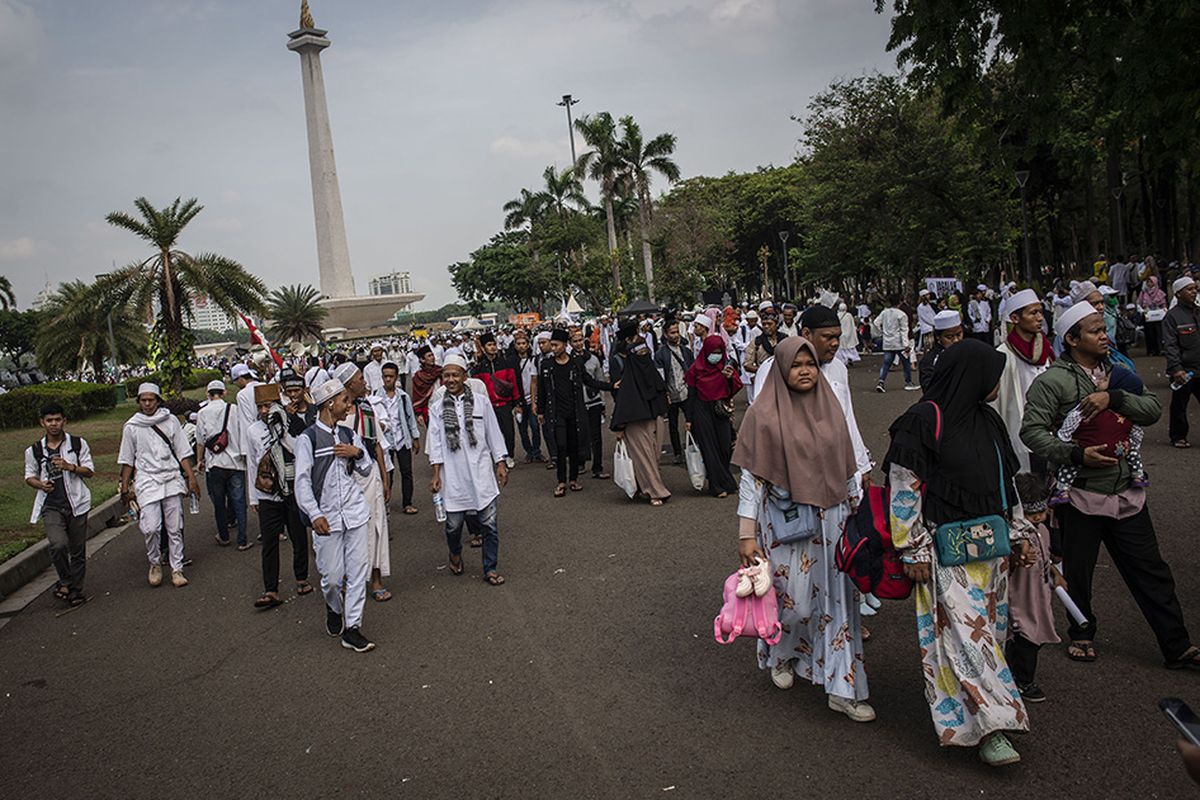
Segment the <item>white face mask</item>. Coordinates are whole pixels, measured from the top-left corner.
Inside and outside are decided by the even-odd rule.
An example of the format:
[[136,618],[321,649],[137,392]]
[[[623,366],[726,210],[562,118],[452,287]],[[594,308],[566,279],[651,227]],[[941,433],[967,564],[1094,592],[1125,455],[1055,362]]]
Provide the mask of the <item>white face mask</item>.
[[723,357],[723,353],[712,353],[706,356],[706,360],[713,365],[719,364]]

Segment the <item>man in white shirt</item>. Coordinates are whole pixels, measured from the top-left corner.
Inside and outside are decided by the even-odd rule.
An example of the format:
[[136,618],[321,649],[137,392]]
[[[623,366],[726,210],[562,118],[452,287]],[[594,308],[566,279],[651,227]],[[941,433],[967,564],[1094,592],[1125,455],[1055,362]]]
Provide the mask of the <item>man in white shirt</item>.
[[384,347],[382,343],[376,342],[371,345],[370,352],[370,358],[362,370],[368,392],[373,393],[383,388],[382,371],[382,366],[384,358]]
[[979,284],[972,298],[968,304],[968,314],[971,327],[972,337],[991,345],[990,333],[991,325],[991,307],[986,295],[988,290],[986,285]]
[[464,358],[448,356],[442,375],[445,392],[431,403],[426,443],[428,456],[432,469],[431,492],[441,494],[446,513],[445,532],[449,553],[449,569],[453,575],[462,575],[464,568],[462,557],[462,529],[468,514],[476,513],[481,531],[484,579],[493,586],[502,585],[506,580],[497,572],[499,539],[497,521],[499,487],[507,484],[506,450],[503,437],[486,392],[475,391],[467,386],[467,367]]
[[936,312],[930,301],[930,293],[928,289],[921,289],[919,293],[920,300],[917,308],[919,341],[919,348],[922,353],[931,348],[933,344],[934,319]]
[[893,363],[898,359],[902,365],[906,390],[911,391],[918,389],[912,382],[911,367],[909,356],[910,344],[907,315],[897,307],[899,296],[892,294],[887,296],[885,307],[871,325],[880,334],[884,356],[879,375],[876,391],[883,394],[886,390],[885,381]]
[[137,503],[139,527],[144,537],[149,564],[148,583],[155,588],[163,581],[161,558],[160,533],[165,523],[168,542],[172,584],[178,588],[189,584],[183,573],[183,496],[189,493],[199,498],[200,490],[192,465],[193,452],[179,421],[162,403],[160,388],[154,383],[142,383],[138,389],[137,399],[139,410],[124,424],[117,462],[121,467],[120,493],[124,503]]
[[[1020,439],[1020,431],[1024,413],[1026,395],[1035,378],[1047,370],[1053,361],[1052,345],[1043,332],[1044,308],[1033,289],[1024,289],[1011,296],[1006,305],[1006,312],[1013,327],[1005,340],[997,348],[1007,359],[1001,376],[997,398],[991,404],[1001,416],[1008,430],[1011,443],[1020,463],[1021,472],[1031,471],[1030,450]],[[1034,472],[1045,472],[1045,463],[1034,464]]]
[[196,458],[197,470],[204,474],[216,521],[217,543],[222,546],[229,545],[227,510],[232,503],[237,527],[237,547],[240,552],[254,547],[247,537],[245,463],[242,454],[241,416],[235,408],[224,401],[225,385],[222,380],[213,380],[207,386],[208,402],[197,412],[196,429]]
[[369,567],[367,533],[369,514],[363,492],[353,475],[367,475],[376,464],[355,430],[339,424],[353,409],[354,402],[340,381],[333,379],[313,389],[312,397],[319,410],[316,423],[295,439],[295,490],[298,507],[312,527],[314,552],[326,606],[326,631],[331,636],[341,638],[342,646],[360,653],[374,649],[375,645],[361,631]]
[[389,487],[397,470],[400,474],[404,514],[418,514],[413,502],[413,483],[412,456],[420,453],[420,432],[411,399],[398,383],[399,369],[395,363],[385,362],[382,368],[383,387],[374,394],[377,410],[385,420],[384,437],[394,470],[388,474]]
[[250,427],[257,418],[257,411],[254,399],[254,387],[261,383],[257,374],[248,366],[244,364],[237,364],[232,367],[230,375],[238,390],[236,397],[237,412],[239,416],[239,452],[244,453],[249,451],[249,442],[245,438]]
[[330,379],[329,373],[321,366],[319,357],[311,356],[308,359],[308,368],[305,373],[304,377],[305,387],[310,388],[326,382]]

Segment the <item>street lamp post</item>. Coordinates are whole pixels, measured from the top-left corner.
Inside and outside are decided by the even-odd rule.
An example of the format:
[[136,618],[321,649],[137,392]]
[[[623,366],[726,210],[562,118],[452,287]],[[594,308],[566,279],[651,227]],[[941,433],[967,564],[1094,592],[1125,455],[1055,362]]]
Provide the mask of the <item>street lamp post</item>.
[[1124,254],[1125,250],[1123,226],[1122,199],[1124,179],[1124,175],[1122,175],[1122,183],[1111,190],[1111,194],[1116,202],[1117,228],[1118,242],[1118,256]]
[[568,94],[564,94],[561,100],[556,104],[565,108],[567,114],[569,138],[572,156],[572,167],[577,161],[575,143],[573,131],[573,123],[571,110],[571,106],[578,103],[579,99],[573,99],[572,95]]
[[1033,288],[1031,245],[1028,222],[1028,210],[1026,198],[1026,185],[1030,175],[1029,170],[1017,170],[1016,177],[1020,192],[1022,220],[1025,281],[1028,287]]
[[778,233],[783,249],[783,253],[785,285],[788,296],[788,301],[793,301],[791,278],[789,268],[787,242],[789,236],[789,232],[785,230]]

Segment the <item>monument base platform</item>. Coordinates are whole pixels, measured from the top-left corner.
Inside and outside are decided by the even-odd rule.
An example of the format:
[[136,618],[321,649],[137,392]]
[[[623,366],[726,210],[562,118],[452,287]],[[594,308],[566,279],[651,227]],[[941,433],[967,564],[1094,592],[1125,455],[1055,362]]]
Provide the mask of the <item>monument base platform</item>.
[[396,312],[424,298],[424,293],[406,293],[407,294],[372,295],[322,299],[321,304],[328,312],[324,322],[325,328],[366,329],[381,325],[389,321]]

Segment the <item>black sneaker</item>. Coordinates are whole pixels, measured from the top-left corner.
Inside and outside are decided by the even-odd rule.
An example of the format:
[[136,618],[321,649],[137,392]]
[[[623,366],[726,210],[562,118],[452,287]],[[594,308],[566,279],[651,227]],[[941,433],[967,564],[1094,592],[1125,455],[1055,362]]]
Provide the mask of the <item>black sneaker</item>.
[[337,637],[343,634],[344,625],[342,614],[334,611],[327,606],[327,618],[326,623],[327,633],[332,637]]
[[883,383],[877,383],[875,390],[878,393],[887,393]]
[[1046,696],[1042,689],[1035,683],[1030,683],[1026,684],[1018,684],[1017,687],[1024,701],[1028,703],[1040,703],[1046,701]]
[[342,644],[344,648],[351,649],[359,653],[364,653],[374,649],[376,645],[364,636],[357,627],[345,629],[341,634]]

